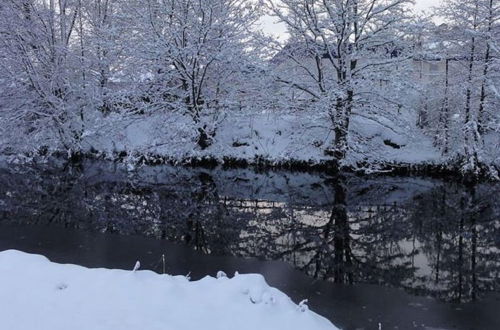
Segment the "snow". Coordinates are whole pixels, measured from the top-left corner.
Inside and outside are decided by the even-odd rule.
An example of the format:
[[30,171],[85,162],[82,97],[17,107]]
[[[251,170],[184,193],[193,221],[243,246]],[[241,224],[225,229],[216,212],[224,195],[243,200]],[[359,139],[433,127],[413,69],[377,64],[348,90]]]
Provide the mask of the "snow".
[[[264,41],[258,27],[263,18],[251,0],[155,1],[155,15],[150,15],[151,8],[142,5],[143,1],[126,1],[110,10],[111,2],[98,6],[83,6],[81,1],[57,2],[49,9],[39,0],[30,9],[37,20],[27,20],[22,7],[11,1],[0,7],[0,40],[0,153],[11,155],[22,153],[46,155],[48,151],[91,151],[166,156],[171,160],[188,161],[206,156],[221,161],[229,157],[254,163],[263,159],[277,164],[293,160],[317,163],[331,159],[333,129],[349,130],[348,142],[339,141],[337,148],[348,151],[343,164],[369,172],[383,170],[386,164],[456,164],[463,159],[474,158],[470,165],[499,163],[499,150],[468,143],[479,140],[468,136],[479,120],[481,135],[494,134],[499,140],[498,95],[498,38],[492,36],[492,18],[486,9],[476,13],[466,0],[449,0],[447,4],[457,6],[457,11],[441,10],[448,23],[436,27],[424,19],[404,30],[405,38],[400,37],[400,27],[417,17],[405,9],[405,1],[396,1],[390,5],[382,4],[371,14],[367,5],[359,9],[365,13],[337,23],[330,19],[319,25],[293,25],[295,21],[315,21],[317,17],[294,0],[269,1],[267,11],[295,32],[293,40],[281,41],[271,36]],[[362,37],[349,40],[349,47],[334,47],[345,38],[334,31],[350,30],[352,23],[373,28],[362,30]],[[480,36],[472,57],[462,45],[472,42],[472,29]],[[80,13],[78,25],[67,26],[66,12]],[[213,144],[205,151],[196,145],[206,147],[204,136],[215,134]],[[351,63],[350,74],[344,75],[341,63]],[[475,14],[486,24],[471,25]],[[333,14],[321,1],[317,10]],[[197,19],[206,12],[210,12],[214,19]],[[100,23],[113,25],[112,29],[99,29]],[[336,15],[347,15],[341,7],[335,8]],[[108,13],[102,23],[101,9]],[[157,29],[167,22],[169,29]],[[85,37],[81,26],[88,26]],[[60,28],[46,29],[55,24]],[[72,44],[79,39],[78,48]],[[44,61],[45,57],[58,60]]]
[[251,330],[262,329],[311,330],[336,329],[328,320],[310,311],[304,301],[297,306],[285,294],[274,288],[269,287],[261,275],[253,274],[236,274],[231,279],[220,273],[216,278],[208,276],[198,281],[190,281],[184,276],[159,275],[153,272],[140,270],[134,271],[99,269],[90,269],[74,265],[54,264],[44,257],[13,250],[0,252],[0,311],[1,327],[5,329],[28,330],[88,329],[124,330],[128,329],[197,330]]
[[[109,152],[126,151],[130,154],[144,154],[151,153],[179,160],[207,156],[222,161],[226,157],[243,159],[251,163],[258,157],[275,162],[294,160],[318,163],[331,159],[323,151],[332,145],[332,135],[328,122],[308,112],[300,113],[234,113],[219,125],[213,144],[205,150],[200,150],[196,143],[196,132],[190,118],[174,113],[152,115],[130,121],[104,117],[99,119],[100,125],[110,129],[98,129],[96,134],[84,138],[84,147]],[[373,163],[390,162],[415,163],[433,162],[437,163],[444,161],[438,149],[434,147],[432,139],[415,129],[399,128],[397,123],[377,117],[378,121],[354,115],[351,124],[350,144],[351,148],[347,156],[346,163],[351,164],[361,161]],[[383,142],[388,141],[401,147],[395,148]]]

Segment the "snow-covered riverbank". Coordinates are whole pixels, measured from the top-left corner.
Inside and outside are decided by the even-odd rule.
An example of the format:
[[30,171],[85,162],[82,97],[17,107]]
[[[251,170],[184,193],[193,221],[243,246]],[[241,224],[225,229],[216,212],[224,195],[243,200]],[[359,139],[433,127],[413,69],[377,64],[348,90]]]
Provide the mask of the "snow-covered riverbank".
[[[83,143],[83,148],[93,148],[107,153],[125,151],[129,154],[137,153],[142,155],[150,153],[176,159],[207,157],[221,161],[225,158],[241,159],[251,163],[256,159],[263,159],[273,162],[302,161],[314,163],[332,159],[324,153],[332,144],[333,137],[329,123],[309,113],[262,113],[234,115],[223,121],[218,127],[211,146],[202,151],[196,144],[197,133],[190,118],[176,114],[151,116],[145,119],[128,121],[113,120],[110,116],[99,121],[104,128],[87,133]],[[442,161],[439,150],[433,147],[431,139],[425,136],[417,129],[398,128],[395,123],[387,120],[382,123],[362,117],[353,117],[350,138],[350,149],[346,164],[354,164],[358,162],[378,163],[383,162],[414,163],[438,163]]]
[[98,269],[90,269],[74,265],[64,265],[53,263],[44,257],[11,250],[0,252],[0,310],[1,328],[15,330],[102,329],[111,330],[115,329],[210,330],[251,330],[262,329],[311,330],[336,329],[329,321],[309,310],[305,304],[296,305],[285,294],[274,288],[269,287],[262,276],[254,274],[239,275],[229,278],[222,276],[218,278],[206,277],[198,281],[190,281],[184,276],[160,275],[150,271],[133,271]]
[[[152,154],[179,160],[202,157],[212,158],[222,162],[226,158],[242,160],[252,163],[256,159],[264,159],[271,162],[301,161],[315,164],[332,158],[324,153],[332,144],[332,134],[330,126],[324,119],[319,119],[309,113],[284,113],[234,114],[219,124],[210,146],[202,151],[196,143],[198,134],[191,118],[174,113],[169,115],[161,114],[123,118],[113,114],[106,116],[98,114],[88,126],[96,128],[84,132],[81,144],[77,148],[85,152],[92,149],[109,154],[125,152],[129,155],[143,155]],[[379,162],[420,163],[438,163],[442,160],[439,152],[432,144],[432,140],[416,129],[411,130],[398,128],[395,123],[388,121],[381,123],[361,117],[355,117],[352,121],[352,130],[350,136],[350,149],[347,159],[347,165],[359,162],[375,163]],[[28,141],[21,140],[16,135],[0,144],[9,147],[1,153],[33,152],[41,146],[47,146],[53,150],[61,150],[65,148],[60,145],[59,136],[47,134]]]
[[[324,169],[332,158],[326,151],[333,145],[332,133],[328,123],[318,124],[321,120],[307,113],[284,113],[236,114],[220,123],[209,147],[203,150],[196,143],[198,133],[190,118],[175,113],[121,118],[113,113],[108,116],[97,115],[89,126],[98,128],[84,131],[80,144],[70,151],[84,154],[90,158],[104,159],[129,163],[133,169],[138,164],[156,165],[161,164],[212,165],[216,164],[238,167],[255,166],[261,168],[280,168],[305,170]],[[370,119],[359,116],[353,116],[349,138],[349,148],[344,164],[348,168],[366,172],[396,172],[400,174],[419,173],[440,175],[450,173],[460,176],[461,154],[453,152],[444,157],[430,137],[421,130],[408,124],[402,128],[397,124],[398,120]],[[14,138],[0,141],[0,157],[14,163],[30,162],[38,155],[56,154],[65,156],[70,154],[60,143],[58,136],[49,134],[30,141]],[[485,146],[480,158],[483,163],[500,167],[500,135],[490,134],[484,137]]]

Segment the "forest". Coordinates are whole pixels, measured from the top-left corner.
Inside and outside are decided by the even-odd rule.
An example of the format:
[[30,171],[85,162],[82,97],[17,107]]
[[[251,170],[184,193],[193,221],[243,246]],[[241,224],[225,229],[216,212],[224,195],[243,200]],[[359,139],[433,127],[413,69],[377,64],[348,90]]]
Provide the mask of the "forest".
[[[389,164],[431,164],[451,169],[471,177],[498,177],[500,136],[499,49],[499,5],[494,0],[446,0],[430,16],[414,12],[411,0],[284,0],[280,1],[214,0],[195,1],[191,0],[11,0],[0,3],[0,150],[2,154],[28,157],[57,153],[65,155],[92,154],[110,158],[120,155],[131,163],[155,155],[178,161],[207,157],[221,163],[228,159],[252,162],[262,159],[272,163],[300,161],[310,164],[329,162],[338,166],[368,172],[383,170]],[[262,27],[263,17],[286,26],[286,35],[276,36]]]

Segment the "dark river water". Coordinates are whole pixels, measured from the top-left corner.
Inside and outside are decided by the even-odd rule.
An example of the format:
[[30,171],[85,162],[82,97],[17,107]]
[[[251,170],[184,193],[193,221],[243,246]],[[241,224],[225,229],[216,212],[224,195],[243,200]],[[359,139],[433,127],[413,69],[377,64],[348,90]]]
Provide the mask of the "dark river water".
[[174,274],[189,274],[193,280],[223,270],[227,273],[262,272],[269,284],[285,291],[295,302],[308,297],[310,307],[344,329],[410,329],[500,329],[500,185],[484,184],[468,187],[457,183],[423,178],[395,177],[359,177],[347,175],[334,178],[316,174],[285,172],[255,172],[251,170],[198,169],[167,166],[144,167],[128,171],[124,165],[105,162],[88,162],[77,168],[51,164],[32,166],[0,165],[0,250],[13,249],[42,254],[57,262],[74,263],[86,266],[129,269],[140,259],[143,268],[163,272],[162,253],[166,256],[165,271]]

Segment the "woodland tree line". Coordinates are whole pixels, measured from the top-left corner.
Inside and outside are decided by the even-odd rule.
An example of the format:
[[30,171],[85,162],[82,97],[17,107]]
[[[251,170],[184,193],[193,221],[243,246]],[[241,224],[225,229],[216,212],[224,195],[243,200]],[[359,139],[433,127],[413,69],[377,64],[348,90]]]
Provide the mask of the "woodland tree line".
[[[133,115],[140,119],[154,113],[179,113],[192,119],[192,129],[197,132],[197,144],[202,150],[209,147],[220,123],[236,112],[257,112],[265,109],[278,112],[301,111],[329,125],[334,139],[324,150],[340,165],[351,145],[348,138],[351,118],[358,116],[382,122],[387,118],[397,125],[406,125],[404,120],[418,113],[420,128],[432,138],[447,160],[458,160],[464,172],[477,174],[482,171],[496,171],[485,159],[484,144],[498,142],[500,115],[499,6],[497,0],[445,0],[435,14],[440,18],[424,17],[412,11],[412,0],[56,0],[5,0],[0,3],[0,127],[2,150],[14,139],[22,139],[37,149],[39,137],[52,134],[55,148],[74,151],[83,150],[82,140],[95,129],[100,117],[113,116],[118,119]],[[279,39],[264,33],[258,23],[267,14],[287,26],[287,37]],[[424,62],[444,64],[438,76],[429,81],[418,79],[414,64]]]

